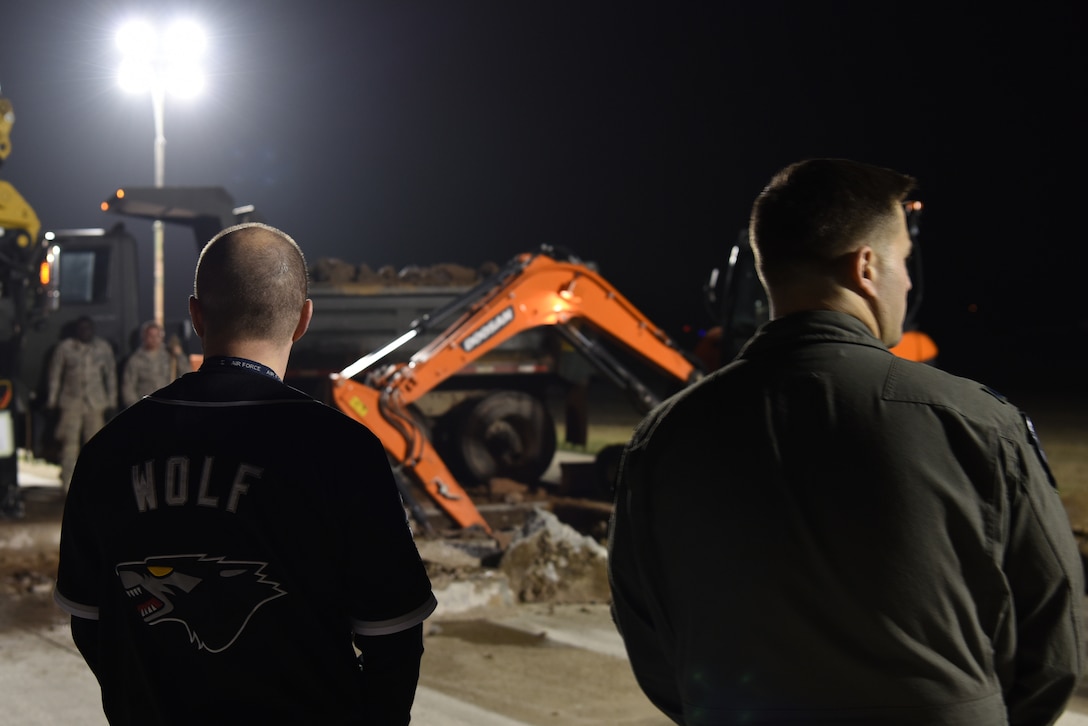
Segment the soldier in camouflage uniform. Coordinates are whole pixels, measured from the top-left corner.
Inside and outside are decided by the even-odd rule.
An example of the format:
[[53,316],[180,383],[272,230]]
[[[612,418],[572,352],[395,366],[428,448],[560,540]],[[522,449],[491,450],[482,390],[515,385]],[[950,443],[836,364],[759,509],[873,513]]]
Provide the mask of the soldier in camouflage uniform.
[[121,402],[124,407],[130,406],[144,396],[164,387],[180,376],[191,370],[188,360],[182,351],[179,344],[173,345],[168,349],[164,344],[164,329],[155,321],[147,321],[141,327],[142,346],[131,354],[125,363],[121,380]]
[[106,412],[117,405],[117,382],[116,361],[112,347],[104,339],[95,336],[94,322],[89,318],[84,316],[76,322],[76,336],[61,341],[50,360],[47,404],[50,409],[58,409],[60,413],[55,435],[61,446],[61,475],[63,486],[67,489],[80,448],[104,425]]

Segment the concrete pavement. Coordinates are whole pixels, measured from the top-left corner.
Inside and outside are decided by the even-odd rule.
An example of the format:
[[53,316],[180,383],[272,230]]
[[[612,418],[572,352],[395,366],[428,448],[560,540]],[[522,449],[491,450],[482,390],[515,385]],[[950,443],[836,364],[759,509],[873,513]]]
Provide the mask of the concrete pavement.
[[[3,695],[2,722],[14,726],[109,726],[100,709],[100,696],[97,682],[75,649],[66,626],[56,626],[35,632],[21,630],[0,634],[0,691]],[[532,726],[505,716],[487,711],[435,690],[419,687],[413,712],[413,724],[440,726]]]
[[[98,685],[73,644],[68,626],[59,619],[44,618],[39,625],[4,623],[0,631],[0,695],[3,699],[0,722],[14,726],[108,726],[101,712]],[[496,624],[536,635],[557,647],[569,647],[591,652],[619,661],[625,659],[624,649],[604,607],[580,608],[576,617],[569,617],[561,607],[542,612],[539,608],[504,608],[489,620]],[[467,702],[448,692],[420,685],[413,711],[414,726],[534,726],[528,722]],[[0,548],[38,547],[57,543],[60,527],[55,521],[13,526],[0,522]],[[20,475],[27,496],[39,511],[44,506],[56,507],[60,500],[59,483],[52,468],[33,465]],[[1083,686],[1057,726],[1088,726],[1088,691]],[[476,603],[452,592],[446,598],[441,592],[438,597],[449,607],[471,608]],[[667,726],[668,721],[650,714],[637,722],[642,726]],[[49,585],[44,583],[34,586],[44,591]],[[636,688],[631,678],[627,690]]]
[[[101,712],[97,683],[75,649],[66,626],[56,626],[36,631],[19,630],[0,634],[0,692],[3,696],[3,722],[15,726],[109,726]],[[486,710],[440,691],[421,686],[417,692],[412,721],[416,726],[534,726],[505,715]],[[528,615],[523,625],[536,630],[543,626],[549,638],[561,642],[587,644],[586,633],[566,630],[561,621],[541,622],[540,616]],[[617,635],[608,636],[612,624],[605,622],[588,639],[611,653],[622,654],[622,646]],[[1079,700],[1058,722],[1057,726],[1088,726],[1088,714],[1076,708],[1086,706],[1088,702]],[[504,625],[516,627],[518,616],[503,620]],[[667,726],[670,722],[662,717],[660,724],[645,722],[645,726]]]

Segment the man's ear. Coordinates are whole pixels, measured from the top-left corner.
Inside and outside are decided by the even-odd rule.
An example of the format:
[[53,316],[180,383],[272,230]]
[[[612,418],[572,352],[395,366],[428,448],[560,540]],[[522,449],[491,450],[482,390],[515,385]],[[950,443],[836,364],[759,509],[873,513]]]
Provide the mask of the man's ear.
[[195,296],[189,296],[189,311],[190,317],[194,331],[198,338],[203,338],[204,334],[204,326],[201,308],[199,302]]
[[313,315],[313,304],[311,299],[306,299],[300,313],[300,318],[297,326],[292,338],[292,343],[296,342],[304,335],[307,330]]
[[869,298],[874,298],[878,297],[877,278],[877,254],[872,247],[865,245],[852,253],[850,271],[853,284],[860,293]]

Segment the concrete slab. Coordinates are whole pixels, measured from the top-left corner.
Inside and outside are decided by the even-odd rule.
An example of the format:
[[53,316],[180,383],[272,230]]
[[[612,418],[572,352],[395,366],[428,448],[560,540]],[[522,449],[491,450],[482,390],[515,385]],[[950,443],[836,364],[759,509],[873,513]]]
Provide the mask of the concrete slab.
[[108,726],[101,709],[100,690],[96,680],[76,649],[67,626],[63,625],[40,631],[17,629],[0,634],[0,693],[4,694],[4,722],[24,726]]

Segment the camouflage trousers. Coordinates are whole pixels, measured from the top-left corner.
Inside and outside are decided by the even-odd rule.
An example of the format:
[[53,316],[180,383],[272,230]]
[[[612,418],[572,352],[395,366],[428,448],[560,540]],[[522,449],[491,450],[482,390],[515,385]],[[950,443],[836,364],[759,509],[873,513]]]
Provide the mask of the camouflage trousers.
[[66,492],[70,484],[73,470],[81,447],[85,443],[104,426],[105,420],[104,411],[90,406],[85,403],[76,403],[61,407],[55,434],[56,439],[61,443],[60,460],[62,486]]
[[0,457],[0,521],[6,518],[19,519],[25,517],[25,509],[18,483],[17,464],[16,456],[13,452],[10,456]]

